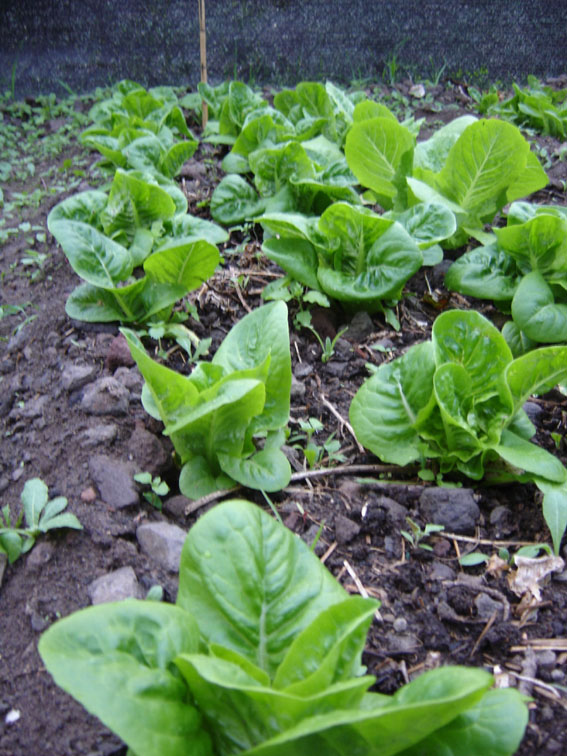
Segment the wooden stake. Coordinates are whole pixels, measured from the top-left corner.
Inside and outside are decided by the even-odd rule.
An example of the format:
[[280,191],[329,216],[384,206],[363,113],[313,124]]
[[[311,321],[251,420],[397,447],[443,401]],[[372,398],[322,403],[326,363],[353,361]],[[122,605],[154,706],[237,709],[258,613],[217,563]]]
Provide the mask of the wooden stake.
[[[201,82],[206,83],[207,79],[206,43],[206,32],[205,9],[205,0],[198,0],[199,18],[200,44],[200,64]],[[203,130],[207,124],[208,118],[208,106],[206,102],[202,102],[202,125]]]

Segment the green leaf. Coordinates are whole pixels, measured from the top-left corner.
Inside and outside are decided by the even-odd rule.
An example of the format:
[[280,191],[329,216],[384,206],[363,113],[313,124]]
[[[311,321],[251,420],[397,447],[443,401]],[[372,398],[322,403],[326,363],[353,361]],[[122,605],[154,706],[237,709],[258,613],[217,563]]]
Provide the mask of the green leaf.
[[132,274],[133,262],[127,249],[101,233],[93,227],[78,221],[60,221],[52,222],[50,230],[61,246],[75,272],[91,285],[108,289],[113,288],[120,282],[128,278]]
[[451,266],[445,275],[445,285],[448,290],[483,299],[492,299],[498,301],[507,301],[512,299],[517,288],[519,280],[519,272],[514,261],[510,256],[498,249],[497,245],[476,248],[459,257]]
[[144,264],[144,270],[153,281],[177,284],[183,287],[186,293],[199,287],[213,274],[220,259],[218,249],[207,241],[200,240],[178,245],[164,246],[147,258]]
[[348,165],[362,185],[371,189],[378,195],[380,203],[387,209],[391,209],[400,190],[400,182],[411,170],[415,140],[410,131],[389,117],[381,117],[355,122],[346,137],[345,152]]
[[291,476],[290,464],[282,450],[269,448],[261,450],[248,458],[236,457],[228,454],[218,453],[219,462],[222,470],[233,479],[245,486],[252,489],[268,491],[279,491],[286,487],[289,483]]
[[70,693],[107,726],[119,735],[138,756],[186,756],[190,753],[201,756],[213,756],[209,738],[202,728],[200,715],[188,701],[187,685],[173,672],[172,663],[179,654],[196,652],[198,647],[198,632],[194,620],[179,607],[153,602],[126,600],[118,603],[96,606],[70,616],[54,624],[40,639],[39,651],[45,665],[59,686]]
[[434,133],[428,140],[421,142],[416,145],[414,156],[414,168],[418,167],[427,170],[437,173],[442,170],[451,149],[467,127],[476,122],[476,117],[471,115],[466,115],[454,119],[444,126],[434,132]]
[[567,304],[556,303],[553,291],[540,272],[535,271],[525,276],[521,281],[512,300],[512,316],[518,327],[530,340],[541,343],[554,343],[567,341]]
[[563,484],[567,479],[567,471],[559,460],[546,450],[520,437],[508,430],[503,430],[501,438],[501,443],[494,446],[494,450],[510,464],[519,469],[553,482]]
[[547,214],[539,214],[522,224],[511,224],[504,228],[494,230],[499,244],[502,249],[515,259],[523,273],[529,273],[533,271],[539,271],[542,275],[551,280],[564,277],[567,272],[567,219]]
[[83,528],[80,522],[74,514],[66,512],[49,518],[43,516],[39,524],[39,528],[42,532],[46,532],[49,530],[60,528],[67,528],[81,530]]
[[548,526],[552,537],[555,554],[559,554],[563,536],[567,528],[567,486],[564,482],[559,484],[536,478],[535,483],[544,495],[543,502],[543,512],[545,521]]
[[189,499],[197,499],[203,496],[219,491],[232,489],[235,485],[234,480],[223,473],[218,474],[214,474],[209,463],[203,456],[195,456],[183,465],[180,475],[179,482],[180,492]]
[[26,481],[21,496],[21,500],[23,505],[26,523],[29,529],[34,530],[38,530],[41,513],[48,501],[48,487],[40,478],[34,478]]
[[345,599],[347,594],[304,543],[259,508],[247,502],[235,500],[216,506],[212,517],[208,512],[192,528],[184,546],[181,559],[178,604],[197,618],[202,637],[236,651],[273,676],[293,638],[313,621],[322,610]]
[[509,688],[489,690],[477,703],[415,746],[401,752],[399,756],[470,756],[475,753],[484,756],[510,756],[516,752],[522,740],[528,719],[528,712],[521,695],[518,691]]
[[280,301],[267,304],[254,310],[239,321],[231,330],[218,349],[212,361],[216,365],[222,366],[227,372],[248,370],[262,364],[270,356],[268,372],[265,382],[266,397],[264,409],[253,427],[264,430],[277,429],[286,424],[289,416],[289,409],[291,381],[291,364],[286,303]]
[[308,240],[293,238],[271,238],[263,242],[262,250],[270,260],[276,263],[294,279],[311,289],[319,290],[319,282],[317,277],[318,261],[317,254],[314,247]]
[[506,380],[510,388],[516,409],[521,407],[530,396],[544,393],[565,380],[567,373],[567,346],[553,346],[538,349],[516,358],[508,367],[506,371]]
[[198,146],[198,142],[194,140],[182,141],[177,143],[170,147],[164,155],[159,159],[158,168],[162,174],[169,178],[176,176],[185,162],[190,159],[195,152]]
[[295,638],[278,669],[273,684],[274,688],[283,690],[294,695],[312,695],[336,682],[356,677],[365,672],[365,668],[361,667],[360,660],[365,644],[368,629],[378,605],[375,601],[358,597],[350,597],[343,602],[333,605],[319,614],[316,619]]
[[398,221],[415,240],[420,249],[425,249],[452,236],[456,232],[457,225],[454,213],[442,204],[430,203],[420,203],[401,213],[392,214],[393,218]]
[[265,205],[264,201],[260,199],[253,187],[239,175],[231,174],[224,177],[215,189],[211,199],[211,215],[215,221],[228,225],[232,225],[257,216],[263,212]]
[[349,416],[358,440],[383,461],[406,465],[422,457],[422,442],[414,427],[419,413],[428,405],[433,391],[433,377],[435,370],[432,345],[429,341],[409,349],[403,357],[380,366],[375,374],[362,385],[351,402]]
[[[15,562],[23,552],[24,544],[24,540],[21,535],[13,531],[0,528],[0,553],[7,554],[9,565]],[[28,539],[31,543],[32,546],[35,541],[35,537],[31,537]]]

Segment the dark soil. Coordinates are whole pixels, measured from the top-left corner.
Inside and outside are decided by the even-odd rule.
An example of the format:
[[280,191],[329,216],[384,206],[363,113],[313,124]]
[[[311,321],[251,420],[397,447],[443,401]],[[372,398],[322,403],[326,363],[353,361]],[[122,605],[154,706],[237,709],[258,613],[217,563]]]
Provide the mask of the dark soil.
[[[339,339],[332,359],[323,365],[320,347],[308,331],[292,331],[292,362],[297,383],[292,398],[290,430],[299,431],[298,419],[319,418],[325,429],[313,437],[321,446],[331,433],[341,442],[341,465],[323,458],[321,467],[336,467],[321,477],[297,476],[288,489],[272,497],[288,527],[310,541],[324,524],[316,551],[349,592],[365,591],[383,602],[368,638],[365,661],[381,692],[391,693],[417,673],[436,665],[459,664],[487,667],[502,683],[518,686],[532,698],[529,727],[519,752],[522,756],[567,754],[564,736],[567,726],[567,573],[556,574],[542,586],[541,600],[528,605],[509,589],[507,569],[460,568],[459,556],[477,547],[489,555],[506,545],[514,553],[517,542],[550,542],[533,486],[473,487],[478,510],[472,523],[452,535],[453,526],[427,539],[432,551],[413,546],[400,535],[408,516],[423,527],[429,521],[423,512],[423,491],[434,486],[419,479],[415,471],[352,467],[380,462],[357,447],[346,422],[350,400],[368,374],[365,365],[393,358],[414,342],[425,339],[439,310],[449,307],[475,307],[498,323],[499,313],[488,304],[449,294],[443,287],[443,266],[411,279],[398,309],[402,329],[396,333],[379,316],[354,320],[363,330]],[[37,316],[15,332],[24,315],[1,319],[0,410],[1,425],[0,484],[4,503],[19,512],[19,496],[26,480],[40,476],[49,486],[50,496],[64,495],[85,528],[81,531],[58,531],[40,539],[34,549],[6,569],[0,589],[0,756],[99,756],[125,753],[119,740],[52,683],[37,654],[37,638],[53,621],[91,603],[87,587],[98,577],[124,566],[133,568],[143,594],[154,584],[163,586],[166,600],[176,599],[176,577],[140,552],[135,530],[141,522],[164,519],[188,529],[202,510],[187,516],[178,496],[170,444],[140,405],[140,383],[126,353],[117,348],[117,328],[71,322],[65,313],[65,300],[78,281],[53,238],[35,247],[49,256],[34,282],[20,262],[27,243],[18,236],[1,247],[2,304],[34,303],[25,313]],[[199,336],[213,336],[213,350],[236,320],[261,303],[260,292],[280,271],[260,255],[261,228],[234,232],[224,251],[225,262],[214,278],[191,297],[201,320],[191,324]],[[160,513],[140,495],[138,503],[123,508],[106,503],[94,485],[89,464],[99,454],[166,477],[173,490]],[[92,366],[90,381],[113,374],[130,388],[129,406],[119,415],[88,415],[81,403],[85,386],[68,387],[62,377],[71,365]],[[207,213],[199,204],[210,195],[221,174],[214,160],[223,154],[204,145],[186,168],[183,183],[192,212]],[[415,115],[426,117],[433,128],[471,108],[464,86],[431,89],[432,97]],[[552,433],[565,433],[565,402],[561,394],[554,392],[532,402],[539,443],[555,450]],[[567,162],[552,158],[550,187],[537,195],[537,201],[566,204]],[[314,324],[324,338],[352,320],[338,309],[315,311]],[[44,225],[47,212],[64,194],[25,212],[21,219]],[[112,436],[89,447],[85,430],[113,425]],[[4,185],[5,200],[15,191],[34,190],[37,180]],[[552,155],[561,146],[556,140],[533,138]],[[301,451],[290,451],[297,473],[305,470]],[[55,162],[82,154],[73,143]],[[238,494],[266,506],[258,492],[242,491]],[[186,371],[178,352],[172,354],[172,364]],[[558,455],[567,462],[564,438]],[[456,489],[443,489],[451,498]]]

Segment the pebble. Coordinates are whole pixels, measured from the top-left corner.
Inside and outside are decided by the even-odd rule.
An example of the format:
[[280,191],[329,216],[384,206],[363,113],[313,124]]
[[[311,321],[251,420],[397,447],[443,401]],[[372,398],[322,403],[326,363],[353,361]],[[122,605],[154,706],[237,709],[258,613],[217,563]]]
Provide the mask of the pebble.
[[144,380],[137,368],[135,367],[130,368],[122,366],[117,369],[114,373],[114,378],[127,388],[135,397],[140,398],[144,382]]
[[170,497],[163,502],[163,511],[173,516],[178,519],[185,519],[185,511],[190,501],[189,499],[182,495],[176,495]]
[[302,362],[296,366],[293,372],[296,378],[300,379],[307,377],[313,373],[313,365],[307,362]]
[[394,631],[398,633],[402,633],[406,631],[408,626],[408,623],[406,619],[402,617],[397,617],[393,623],[393,627]]
[[448,565],[442,562],[436,561],[431,562],[431,567],[429,577],[432,580],[451,580],[455,578],[455,571]]
[[489,597],[486,593],[481,593],[475,597],[474,601],[476,608],[478,618],[488,620],[496,613],[497,615],[502,613],[503,609],[502,603]]
[[128,598],[143,598],[143,592],[140,587],[135,573],[132,567],[127,566],[101,576],[89,584],[87,591],[93,605],[109,602],[122,600]]
[[115,440],[118,434],[118,427],[114,424],[100,424],[85,430],[79,434],[79,445],[84,449],[110,444]]
[[339,545],[343,545],[348,543],[354,539],[360,532],[360,526],[356,523],[343,515],[340,514],[335,517],[335,538]]
[[48,541],[41,541],[40,543],[36,544],[27,557],[26,564],[26,569],[31,571],[38,570],[50,561],[54,553],[54,548]]
[[127,342],[125,338],[122,334],[118,334],[111,342],[106,356],[105,365],[110,372],[114,372],[117,368],[122,366],[129,367],[133,366],[135,362],[132,356]]
[[535,402],[529,401],[524,404],[523,408],[528,416],[532,423],[536,424],[543,411],[542,407]]
[[426,522],[443,525],[449,531],[461,534],[473,533],[480,516],[480,511],[475,499],[472,489],[457,488],[429,487],[424,489],[419,500],[421,514]]
[[363,342],[375,329],[374,325],[370,316],[366,311],[358,311],[353,317],[348,327],[347,331],[343,334],[343,338],[351,342],[358,343]]
[[49,402],[50,398],[47,394],[24,402],[22,407],[17,406],[12,409],[9,416],[12,419],[32,419],[41,417],[46,406]]
[[555,653],[551,650],[543,650],[545,651],[536,652],[536,661],[539,668],[547,669],[551,669],[555,667],[557,662],[557,657]]
[[80,388],[90,382],[95,378],[97,371],[97,365],[77,365],[73,363],[67,363],[64,367],[61,376],[61,383],[64,389],[69,392]]
[[300,400],[304,397],[306,392],[306,388],[305,384],[301,381],[297,379],[295,375],[292,375],[291,387],[290,394],[290,398]]
[[178,572],[181,552],[187,533],[177,526],[163,521],[140,524],[136,531],[136,536],[141,548],[142,552],[158,564],[171,572]]
[[95,455],[89,459],[89,469],[90,473],[103,501],[112,507],[119,508],[138,505],[139,501],[139,494],[133,479],[135,469],[134,465],[110,457],[106,455]]
[[109,415],[118,416],[127,414],[130,401],[130,394],[127,388],[113,377],[108,376],[99,379],[87,385],[84,391],[81,401],[81,407],[85,412],[95,415]]
[[150,472],[154,476],[162,472],[167,466],[170,458],[161,439],[148,431],[141,425],[137,425],[128,441],[128,450],[129,456],[142,471]]
[[91,486],[82,491],[80,495],[81,501],[85,502],[90,504],[95,502],[97,495],[95,489]]

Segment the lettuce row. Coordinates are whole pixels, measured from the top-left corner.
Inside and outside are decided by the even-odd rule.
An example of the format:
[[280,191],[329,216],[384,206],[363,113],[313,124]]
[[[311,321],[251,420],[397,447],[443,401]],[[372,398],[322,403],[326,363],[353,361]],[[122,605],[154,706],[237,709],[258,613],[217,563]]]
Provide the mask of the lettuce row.
[[506,228],[494,229],[494,239],[491,243],[468,252],[453,263],[446,275],[445,284],[447,288],[475,297],[495,300],[502,309],[511,309],[512,320],[505,325],[503,332],[514,354],[518,355],[539,343],[553,344],[567,341],[567,211],[560,207],[532,205],[528,203],[513,203],[510,209]]
[[542,348],[514,359],[504,337],[492,323],[475,311],[452,310],[441,314],[434,323],[431,340],[411,347],[402,357],[382,365],[360,388],[350,404],[350,420],[359,441],[384,461],[402,465],[425,459],[435,459],[442,472],[458,471],[475,480],[483,479],[533,481],[544,492],[543,512],[557,551],[567,526],[567,471],[555,456],[529,441],[536,431],[522,407],[531,395],[543,393],[567,378],[567,347],[558,346]]
[[366,692],[374,680],[360,663],[365,637],[378,602],[347,594],[302,541],[250,502],[235,500],[219,505],[199,519],[186,538],[180,561],[179,590],[176,605],[130,600],[87,608],[57,622],[40,638],[39,653],[56,682],[123,739],[136,756],[284,756],[323,753],[335,756],[414,756],[425,753],[446,753],[455,756],[506,756],[515,752],[527,724],[527,708],[516,690],[491,690],[492,678],[486,671],[451,666],[429,671],[390,696]]
[[165,435],[170,436],[182,465],[179,485],[181,492],[190,498],[196,498],[220,489],[231,488],[237,482],[250,488],[271,491],[280,490],[288,484],[291,474],[289,463],[280,448],[285,440],[284,429],[288,422],[290,402],[291,372],[287,308],[283,302],[276,302],[254,310],[238,322],[227,335],[211,361],[198,363],[190,376],[186,377],[152,360],[147,354],[134,332],[124,329],[132,354],[146,382],[142,397],[147,411],[165,423]]

